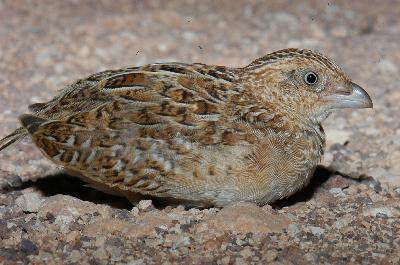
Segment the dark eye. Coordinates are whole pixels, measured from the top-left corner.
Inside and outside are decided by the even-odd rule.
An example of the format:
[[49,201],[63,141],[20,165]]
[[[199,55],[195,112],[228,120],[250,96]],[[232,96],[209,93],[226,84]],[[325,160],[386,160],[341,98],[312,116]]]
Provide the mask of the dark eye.
[[313,85],[317,83],[318,79],[318,77],[316,73],[312,72],[307,72],[309,73],[306,73],[304,77],[304,81],[309,85]]

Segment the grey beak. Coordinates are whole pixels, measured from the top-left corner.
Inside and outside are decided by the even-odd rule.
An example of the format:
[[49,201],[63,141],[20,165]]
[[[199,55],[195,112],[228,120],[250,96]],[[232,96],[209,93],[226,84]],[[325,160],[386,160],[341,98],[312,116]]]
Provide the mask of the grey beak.
[[372,108],[373,104],[371,99],[367,92],[361,87],[355,83],[351,83],[346,90],[339,88],[337,93],[332,94],[325,97],[331,104],[331,107],[336,109],[343,108]]

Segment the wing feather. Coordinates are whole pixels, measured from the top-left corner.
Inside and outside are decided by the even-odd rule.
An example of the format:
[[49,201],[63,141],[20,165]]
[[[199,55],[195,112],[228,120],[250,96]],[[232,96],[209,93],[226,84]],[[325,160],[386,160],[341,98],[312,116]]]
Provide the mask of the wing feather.
[[[79,81],[63,90],[59,96],[47,103],[38,105],[32,109],[38,111],[32,115],[24,115],[23,125],[32,135],[32,139],[48,158],[70,170],[77,172],[107,185],[161,196],[170,190],[184,189],[184,185],[192,186],[209,172],[223,176],[226,172],[223,165],[223,158],[211,158],[218,154],[217,149],[224,153],[231,153],[239,142],[255,141],[248,134],[250,124],[261,123],[273,118],[268,108],[260,109],[231,104],[231,98],[240,96],[241,88],[236,85],[234,73],[228,68],[208,66],[199,64],[189,65],[174,63],[172,64],[157,64],[115,71],[106,71]],[[221,161],[216,165],[216,159]]]

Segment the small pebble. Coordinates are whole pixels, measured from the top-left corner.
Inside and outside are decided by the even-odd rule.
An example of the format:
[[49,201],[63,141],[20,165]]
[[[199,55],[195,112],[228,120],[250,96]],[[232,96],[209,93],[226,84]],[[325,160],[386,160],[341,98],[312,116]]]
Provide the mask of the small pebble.
[[34,255],[38,254],[38,248],[35,244],[35,243],[28,239],[23,239],[21,242],[20,246],[21,250],[27,254],[28,255]]
[[139,210],[143,211],[150,210],[152,207],[153,209],[152,200],[141,200],[138,204],[138,206],[137,206]]
[[346,195],[341,188],[331,188],[329,191],[330,193],[334,195],[334,197],[345,197]]

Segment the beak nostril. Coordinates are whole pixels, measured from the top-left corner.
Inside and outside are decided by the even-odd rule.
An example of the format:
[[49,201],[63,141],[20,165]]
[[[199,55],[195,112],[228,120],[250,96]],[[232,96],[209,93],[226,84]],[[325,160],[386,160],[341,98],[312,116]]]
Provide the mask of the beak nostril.
[[334,93],[329,95],[325,96],[325,99],[329,101],[331,109],[348,108],[372,108],[373,104],[371,99],[367,92],[361,87],[354,83],[350,83],[349,85],[345,86],[339,86],[335,89]]
[[353,90],[352,87],[350,90],[348,86],[341,85],[335,88],[335,92],[340,95],[349,95],[351,94]]

